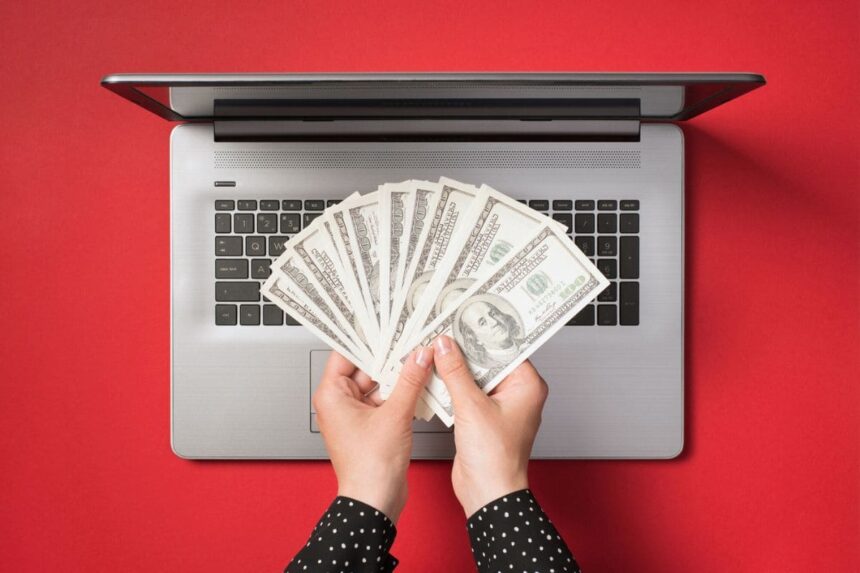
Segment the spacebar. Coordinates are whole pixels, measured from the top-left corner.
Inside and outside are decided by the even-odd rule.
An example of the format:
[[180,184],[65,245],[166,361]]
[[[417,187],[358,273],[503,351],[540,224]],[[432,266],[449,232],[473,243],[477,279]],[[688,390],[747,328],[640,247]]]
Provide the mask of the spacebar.
[[215,300],[218,302],[251,302],[260,300],[260,282],[241,281],[243,282],[215,282]]

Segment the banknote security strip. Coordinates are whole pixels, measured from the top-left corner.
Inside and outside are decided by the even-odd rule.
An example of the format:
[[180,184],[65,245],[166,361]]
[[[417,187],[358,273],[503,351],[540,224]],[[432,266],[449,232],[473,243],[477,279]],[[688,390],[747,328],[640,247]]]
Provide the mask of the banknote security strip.
[[[213,202],[213,222],[215,258],[215,324],[221,326],[296,326],[300,323],[275,305],[263,300],[260,293],[260,285],[271,273],[270,266],[274,259],[283,253],[288,239],[307,226],[327,208],[340,202],[313,198],[251,200],[219,199]],[[567,227],[569,237],[610,281],[609,287],[566,324],[569,326],[634,326],[639,324],[639,299],[640,201],[625,199],[547,199],[518,200],[533,209],[546,214]]]

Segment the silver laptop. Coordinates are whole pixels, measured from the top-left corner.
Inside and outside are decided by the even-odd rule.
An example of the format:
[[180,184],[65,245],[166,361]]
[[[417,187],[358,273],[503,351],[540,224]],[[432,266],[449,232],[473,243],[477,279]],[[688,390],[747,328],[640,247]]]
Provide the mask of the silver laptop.
[[[537,458],[673,458],[684,445],[684,139],[675,121],[686,120],[764,84],[764,77],[752,74],[372,74],[280,75],[119,75],[104,77],[102,85],[163,118],[178,122],[170,138],[171,266],[171,431],[173,452],[184,458],[326,458],[310,398],[329,352],[313,335],[260,296],[259,287],[286,242],[326,208],[354,191],[371,191],[384,182],[445,176],[476,184],[486,183],[567,224],[572,239],[613,284],[532,357],[551,389],[533,454]],[[449,458],[455,453],[451,431],[437,422],[415,422],[414,458]]]

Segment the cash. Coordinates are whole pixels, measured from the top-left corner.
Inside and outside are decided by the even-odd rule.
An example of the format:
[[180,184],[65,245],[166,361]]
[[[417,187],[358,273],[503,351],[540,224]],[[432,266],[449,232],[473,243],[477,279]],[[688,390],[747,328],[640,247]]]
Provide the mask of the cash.
[[[373,377],[383,400],[390,395],[405,360],[415,348],[429,345],[442,333],[458,341],[478,385],[488,393],[606,287],[609,283],[569,238],[561,224],[496,190],[443,178],[436,182],[413,180],[381,185],[376,191],[364,194],[355,193],[325,212],[287,242],[285,251],[272,263],[272,273],[262,287],[263,294],[326,343]],[[456,416],[444,383],[434,375],[416,407],[416,417],[429,420],[434,414],[450,427]]]

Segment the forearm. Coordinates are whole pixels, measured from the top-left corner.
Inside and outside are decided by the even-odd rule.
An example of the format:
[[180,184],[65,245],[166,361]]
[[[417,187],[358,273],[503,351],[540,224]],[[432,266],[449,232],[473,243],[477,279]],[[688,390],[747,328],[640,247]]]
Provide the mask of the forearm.
[[399,561],[388,553],[396,535],[396,527],[382,512],[357,500],[339,496],[332,503],[318,522],[305,545],[285,569],[286,573],[309,573],[347,571],[361,573],[393,571]]
[[580,570],[569,549],[530,491],[526,489],[513,492],[491,502],[470,516],[467,523],[474,558],[480,573],[511,569],[517,571],[548,571],[576,573]]

